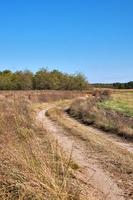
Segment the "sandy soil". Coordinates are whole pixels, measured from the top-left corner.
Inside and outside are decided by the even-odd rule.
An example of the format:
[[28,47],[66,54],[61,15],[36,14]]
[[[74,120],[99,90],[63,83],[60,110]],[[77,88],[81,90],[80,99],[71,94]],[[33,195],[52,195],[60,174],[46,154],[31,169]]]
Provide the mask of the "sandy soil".
[[90,132],[95,132],[95,134],[100,135],[102,135],[104,137],[108,140],[114,143],[124,149],[125,149],[131,153],[133,153],[133,143],[128,141],[125,139],[118,136],[114,134],[108,133],[101,130],[98,130],[98,129],[91,126],[86,126],[86,129]]

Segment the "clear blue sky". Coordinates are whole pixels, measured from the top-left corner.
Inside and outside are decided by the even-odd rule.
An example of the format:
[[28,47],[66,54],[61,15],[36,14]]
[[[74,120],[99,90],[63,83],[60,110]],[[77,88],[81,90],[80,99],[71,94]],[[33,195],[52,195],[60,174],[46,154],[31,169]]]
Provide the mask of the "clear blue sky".
[[133,80],[133,0],[0,0],[0,70],[8,69],[15,70],[31,69],[34,72],[43,67],[47,67],[51,69],[55,68],[69,73],[82,72],[87,76],[90,82],[105,82],[128,81]]

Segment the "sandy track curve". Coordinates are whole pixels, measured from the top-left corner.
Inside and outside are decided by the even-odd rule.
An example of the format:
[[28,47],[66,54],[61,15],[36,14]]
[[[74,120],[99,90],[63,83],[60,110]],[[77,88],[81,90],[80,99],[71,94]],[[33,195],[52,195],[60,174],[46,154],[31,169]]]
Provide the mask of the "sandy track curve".
[[89,192],[93,193],[95,198],[95,199],[100,200],[104,199],[111,200],[124,200],[124,193],[117,185],[115,181],[111,178],[109,174],[102,169],[98,164],[94,158],[88,153],[87,148],[83,141],[67,133],[68,132],[48,118],[45,114],[46,114],[46,111],[51,107],[47,107],[49,108],[42,110],[37,113],[37,120],[42,123],[46,130],[52,134],[58,141],[58,142],[63,149],[69,157],[72,149],[72,158],[74,162],[78,164],[80,168],[77,172],[77,178],[81,180],[85,185],[86,193],[86,195],[89,195]]

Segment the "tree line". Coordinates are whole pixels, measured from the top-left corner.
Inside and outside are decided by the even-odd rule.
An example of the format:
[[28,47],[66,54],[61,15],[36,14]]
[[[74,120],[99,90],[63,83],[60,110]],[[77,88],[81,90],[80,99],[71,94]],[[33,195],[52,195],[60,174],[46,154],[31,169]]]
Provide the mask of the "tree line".
[[89,85],[88,81],[87,80],[83,74],[79,73],[75,74],[71,74],[63,73],[57,70],[54,70],[50,71],[46,69],[41,69],[35,73],[33,73],[29,70],[12,72],[13,71],[8,70],[0,71],[0,90],[30,90],[34,89],[41,90],[84,90],[88,89]]
[[131,82],[123,83],[118,82],[114,83],[109,84],[111,83],[108,84],[104,83],[97,83],[92,85],[95,87],[101,88],[105,88],[120,89],[133,89],[133,81],[129,81]]

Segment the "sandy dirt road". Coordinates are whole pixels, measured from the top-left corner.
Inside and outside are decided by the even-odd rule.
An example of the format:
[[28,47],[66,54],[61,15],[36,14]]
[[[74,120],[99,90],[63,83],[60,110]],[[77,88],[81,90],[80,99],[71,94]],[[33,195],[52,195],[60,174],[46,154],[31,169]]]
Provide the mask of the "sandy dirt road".
[[[122,200],[126,199],[123,190],[119,188],[117,184],[107,171],[104,170],[98,163],[96,158],[91,155],[89,151],[85,142],[79,138],[76,137],[72,135],[62,127],[58,125],[58,124],[47,117],[46,114],[47,110],[51,108],[52,106],[50,105],[46,105],[48,106],[44,109],[37,112],[37,121],[39,121],[49,133],[55,137],[61,147],[69,157],[72,151],[72,159],[79,167],[79,168],[76,173],[76,178],[80,180],[83,184],[83,188],[84,192],[83,192],[86,197],[86,199],[90,199],[90,193],[93,195],[94,199],[101,200]],[[131,149],[126,143],[121,144],[121,142],[116,138],[111,136],[107,136],[108,138],[111,142],[115,142],[120,146],[123,148],[127,148],[127,150],[132,151],[132,147]],[[86,132],[89,131],[94,132],[95,130],[95,134],[104,134],[104,133],[91,127],[86,127]]]

